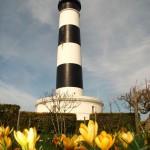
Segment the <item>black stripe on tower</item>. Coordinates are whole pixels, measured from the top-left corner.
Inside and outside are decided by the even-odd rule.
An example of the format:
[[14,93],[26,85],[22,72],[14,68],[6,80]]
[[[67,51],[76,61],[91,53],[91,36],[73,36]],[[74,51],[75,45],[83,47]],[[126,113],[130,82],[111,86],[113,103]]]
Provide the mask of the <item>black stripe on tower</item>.
[[79,27],[75,26],[76,25],[72,25],[68,24],[70,25],[65,25],[61,27],[60,26],[59,32],[59,36],[58,45],[61,45],[59,44],[70,42],[75,43],[81,45],[80,38],[80,31]]
[[66,63],[68,64],[62,64],[57,67],[57,82],[56,84],[57,88],[66,87],[74,87],[83,88],[82,77],[82,67],[80,65],[71,63]]
[[71,8],[75,9],[79,11],[81,10],[81,3],[77,0],[60,0],[58,6],[58,10],[60,11],[67,8]]

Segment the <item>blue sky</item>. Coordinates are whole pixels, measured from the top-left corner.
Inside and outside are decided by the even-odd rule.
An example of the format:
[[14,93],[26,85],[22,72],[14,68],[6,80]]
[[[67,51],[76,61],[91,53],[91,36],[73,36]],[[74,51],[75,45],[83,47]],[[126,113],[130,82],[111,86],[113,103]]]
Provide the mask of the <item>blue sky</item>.
[[[82,7],[81,12],[80,19],[81,39],[82,59],[84,90],[84,95],[89,96],[98,97],[104,102],[105,106],[104,111],[109,111],[109,102],[111,101],[113,105],[113,112],[118,111],[113,101],[120,95],[129,91],[130,87],[138,83],[144,82],[145,78],[149,80],[150,74],[150,0],[81,0]],[[56,63],[57,55],[58,29],[59,13],[57,9],[58,0],[0,0],[0,103],[17,104],[21,106],[21,110],[34,111],[36,100],[44,96],[46,91],[52,91],[56,86]],[[120,105],[122,111],[124,106]]]

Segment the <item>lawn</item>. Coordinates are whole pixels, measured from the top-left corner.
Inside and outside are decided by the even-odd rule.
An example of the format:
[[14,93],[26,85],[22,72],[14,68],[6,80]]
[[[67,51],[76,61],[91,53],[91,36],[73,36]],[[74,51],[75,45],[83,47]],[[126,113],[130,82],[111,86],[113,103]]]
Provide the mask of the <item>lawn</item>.
[[42,133],[40,136],[40,140],[38,142],[37,140],[36,146],[38,150],[56,150],[56,149],[52,144],[53,135],[51,134],[46,134]]

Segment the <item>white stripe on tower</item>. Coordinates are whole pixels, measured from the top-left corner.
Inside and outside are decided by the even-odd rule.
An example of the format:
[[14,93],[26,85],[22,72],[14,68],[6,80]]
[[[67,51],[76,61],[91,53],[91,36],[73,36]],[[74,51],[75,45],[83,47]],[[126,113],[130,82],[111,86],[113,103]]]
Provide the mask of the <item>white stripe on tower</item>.
[[83,89],[82,72],[81,51],[80,35],[79,20],[80,15],[79,12],[81,8],[81,4],[80,4],[79,0],[60,0],[58,4],[58,9],[60,13],[59,28],[58,52],[57,57],[57,76],[56,87],[56,91],[58,91],[61,93],[66,93],[72,94],[76,96],[82,96],[83,94]]

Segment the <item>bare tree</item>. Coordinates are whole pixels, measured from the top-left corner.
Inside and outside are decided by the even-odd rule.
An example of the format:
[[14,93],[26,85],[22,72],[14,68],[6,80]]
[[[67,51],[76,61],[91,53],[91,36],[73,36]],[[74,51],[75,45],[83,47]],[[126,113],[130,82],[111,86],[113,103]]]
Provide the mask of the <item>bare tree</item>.
[[124,94],[119,97],[118,96],[118,100],[122,100],[125,101],[124,106],[125,108],[130,109],[130,113],[133,109],[135,113],[135,116],[136,130],[138,134],[140,132],[139,123],[139,119],[138,112],[143,113],[141,114],[145,114],[149,112],[150,110],[150,81],[145,80],[145,83],[143,84],[138,85],[140,86],[136,86],[132,87],[128,93]]
[[145,114],[149,112],[150,110],[150,81],[147,80],[146,79],[144,84],[141,84],[138,86],[131,87],[130,91],[129,92],[118,97],[118,100],[123,100],[125,102],[124,105],[125,108],[130,109],[130,112],[134,110],[134,101],[135,93],[133,89],[135,88],[137,93],[138,107],[138,111],[143,114]]
[[119,105],[118,105],[116,100],[114,100],[114,102],[117,107],[119,111],[119,114],[121,112],[120,109]]
[[[65,113],[69,113],[75,108],[79,106],[81,102],[80,101],[80,100],[76,98],[72,95],[67,92],[66,93],[62,93],[58,91],[53,91],[50,93],[47,92],[45,95],[45,98],[42,98],[42,100],[41,104],[42,104],[47,108],[50,113],[53,126],[54,126],[54,130],[56,134],[61,135],[62,133],[66,134]],[[53,112],[56,116],[56,122],[53,117]]]
[[139,105],[140,103],[139,110],[142,114],[145,114],[149,112],[150,110],[150,81],[145,80],[145,87],[142,89],[138,91],[139,95],[138,101]]

